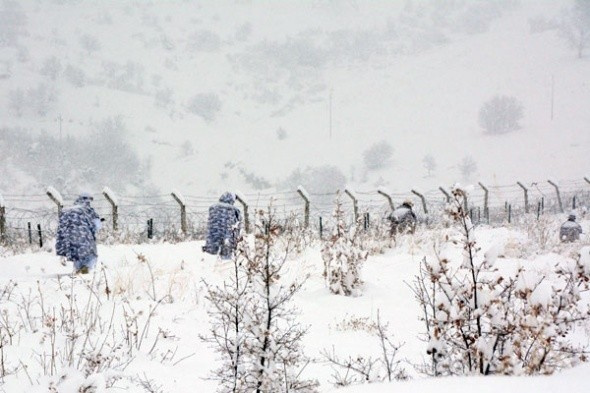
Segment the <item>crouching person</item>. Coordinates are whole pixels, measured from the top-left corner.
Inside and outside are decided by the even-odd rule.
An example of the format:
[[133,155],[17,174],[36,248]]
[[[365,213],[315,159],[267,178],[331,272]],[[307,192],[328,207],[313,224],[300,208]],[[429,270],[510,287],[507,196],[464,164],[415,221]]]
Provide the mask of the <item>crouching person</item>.
[[561,225],[559,234],[561,242],[573,242],[579,239],[582,232],[582,228],[580,224],[576,223],[576,214],[572,213],[568,215],[568,220]]
[[393,236],[400,233],[414,233],[416,225],[417,219],[415,214],[412,209],[413,204],[410,200],[406,200],[388,216],[390,223],[390,234]]
[[239,209],[234,206],[236,198],[234,193],[226,192],[219,198],[219,202],[213,205],[209,208],[209,212],[206,245],[201,249],[205,252],[215,255],[219,254],[222,259],[231,259],[236,249],[239,237],[241,224],[241,214]]
[[61,212],[57,231],[56,250],[57,255],[65,257],[74,263],[75,273],[80,274],[87,274],[96,264],[97,258],[96,235],[101,226],[101,221],[96,211],[92,208],[90,204],[93,198],[89,193],[82,193],[76,200],[73,206],[65,209]]

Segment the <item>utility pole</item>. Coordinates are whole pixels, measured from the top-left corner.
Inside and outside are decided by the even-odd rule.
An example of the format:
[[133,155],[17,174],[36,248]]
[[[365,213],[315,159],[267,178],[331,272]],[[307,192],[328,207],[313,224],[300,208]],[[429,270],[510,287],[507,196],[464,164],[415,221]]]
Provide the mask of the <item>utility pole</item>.
[[551,120],[553,120],[554,116],[554,76],[552,73],[551,78]]
[[329,95],[329,137],[331,140],[332,136],[332,102],[333,90],[331,87]]
[[63,119],[60,113],[58,117],[57,118],[57,119],[59,126],[59,130],[60,144],[63,140],[62,133],[62,123]]

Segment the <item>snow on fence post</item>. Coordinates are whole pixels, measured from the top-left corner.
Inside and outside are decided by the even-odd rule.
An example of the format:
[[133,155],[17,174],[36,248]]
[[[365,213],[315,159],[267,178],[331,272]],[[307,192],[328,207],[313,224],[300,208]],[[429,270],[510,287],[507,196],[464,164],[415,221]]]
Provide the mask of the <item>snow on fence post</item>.
[[60,193],[54,188],[50,186],[49,186],[46,191],[46,192],[49,197],[57,206],[58,212],[58,216],[62,214],[61,213],[64,204],[63,199]]
[[425,197],[420,193],[417,191],[413,189],[412,188],[411,192],[420,198],[422,202],[423,209],[425,214],[428,214],[428,211]]
[[377,191],[378,193],[386,198],[392,211],[395,209],[393,202],[391,197],[387,191],[381,188],[380,187]]
[[6,215],[5,203],[1,194],[0,195],[0,244],[4,243],[6,239],[6,222],[5,213]]
[[358,220],[358,201],[356,197],[353,192],[352,192],[348,189],[344,189],[345,193],[350,197],[353,203],[354,222],[356,223]]
[[528,193],[528,189],[519,181],[517,181],[517,184],[523,189],[524,193],[524,199],[525,209],[525,213],[529,214],[529,206]]
[[307,229],[309,226],[310,204],[309,194],[307,192],[304,187],[300,185],[297,189],[298,194],[301,196],[304,201],[305,205],[304,210],[304,227]]
[[556,193],[560,210],[561,214],[562,212],[563,214],[564,210],[562,202],[558,185],[556,183],[549,179],[548,182],[550,184],[556,189]]
[[172,196],[180,206],[181,217],[180,222],[181,226],[181,230],[185,236],[187,232],[187,225],[186,206],[186,202],[183,196],[179,191],[175,189],[171,193]]
[[27,222],[28,233],[29,243],[31,246],[33,242],[32,240],[33,238],[32,233],[32,229],[31,222]]
[[450,195],[442,186],[440,187],[439,188],[439,189],[444,195],[446,199],[446,203],[450,203],[451,200]]
[[104,196],[112,207],[112,227],[115,232],[118,230],[118,200],[113,192],[109,187],[105,186],[102,192]]
[[245,232],[248,233],[250,232],[250,224],[248,212],[248,205],[243,195],[239,191],[235,193],[236,199],[236,200],[242,204],[243,208],[244,220],[244,224]]

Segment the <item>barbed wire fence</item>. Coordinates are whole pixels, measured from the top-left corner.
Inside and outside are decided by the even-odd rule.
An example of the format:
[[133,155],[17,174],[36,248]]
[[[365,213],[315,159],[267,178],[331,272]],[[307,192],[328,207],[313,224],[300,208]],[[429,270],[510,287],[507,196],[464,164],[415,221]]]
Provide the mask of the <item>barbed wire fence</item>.
[[[330,232],[335,201],[338,197],[347,213],[349,224],[361,221],[366,229],[378,225],[383,225],[388,214],[405,200],[411,200],[419,220],[423,225],[437,225],[442,221],[444,208],[450,196],[450,189],[441,188],[422,191],[413,189],[408,192],[390,192],[384,189],[357,191],[348,189],[329,193],[308,193],[302,188],[295,190],[241,193],[236,191],[237,205],[243,211],[245,232],[252,230],[251,222],[257,209],[268,209],[271,203],[280,225],[288,229],[294,226],[307,229],[321,237]],[[106,186],[101,196],[94,199],[93,205],[99,216],[105,219],[98,240],[106,244],[157,242],[166,241],[171,242],[202,239],[206,237],[208,210],[219,198],[212,195],[183,195],[177,191],[165,194],[131,196],[116,195]],[[465,206],[475,224],[508,225],[524,217],[540,217],[547,214],[560,214],[575,210],[585,213],[590,203],[590,178],[556,181],[551,180],[528,183],[517,182],[510,185],[490,185],[480,182],[468,188],[468,198]],[[60,195],[58,191],[49,186],[46,195],[26,195],[0,194],[0,245],[11,248],[45,246],[52,244],[56,234],[59,213],[67,201],[75,201],[76,195]]]

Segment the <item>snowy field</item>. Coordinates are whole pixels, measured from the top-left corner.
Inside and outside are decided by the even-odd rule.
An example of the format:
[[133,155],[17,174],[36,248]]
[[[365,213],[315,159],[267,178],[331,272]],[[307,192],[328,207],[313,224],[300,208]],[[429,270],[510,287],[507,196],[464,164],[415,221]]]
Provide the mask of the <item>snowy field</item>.
[[[215,392],[218,383],[208,378],[219,365],[217,353],[199,337],[209,335],[210,326],[204,281],[213,284],[221,283],[231,275],[232,264],[201,252],[201,241],[176,244],[159,244],[99,246],[99,265],[93,275],[71,277],[72,266],[64,266],[50,250],[0,257],[3,268],[0,273],[0,334],[3,341],[1,366],[5,374],[0,390],[8,393],[57,391],[61,393],[80,392]],[[454,392],[459,391],[498,392],[586,392],[590,385],[587,377],[590,367],[586,364],[546,377],[464,377],[432,378],[419,373],[416,368],[426,361],[426,343],[420,339],[425,324],[419,320],[420,309],[410,288],[422,258],[433,258],[433,242],[441,239],[444,229],[423,231],[400,238],[395,244],[381,244],[382,251],[370,255],[362,271],[364,286],[360,297],[333,296],[326,287],[322,275],[321,243],[315,241],[288,260],[284,281],[309,277],[293,301],[301,313],[296,319],[309,329],[302,342],[304,351],[311,361],[303,371],[305,377],[319,380],[319,392]],[[567,266],[577,259],[580,251],[588,253],[590,221],[583,221],[585,237],[576,244],[562,245],[552,238],[541,245],[527,229],[478,227],[475,232],[477,241],[483,251],[493,249],[498,256],[496,264],[500,269],[511,270],[521,266],[548,279],[555,264]],[[337,389],[332,385],[334,370],[321,355],[321,351],[334,349],[341,356],[379,356],[380,347],[377,339],[362,328],[363,324],[375,320],[378,313],[382,322],[389,323],[389,332],[400,346],[396,359],[410,380],[360,385]],[[583,326],[573,339],[588,343],[590,326]],[[455,256],[461,256],[461,249],[455,248]]]

